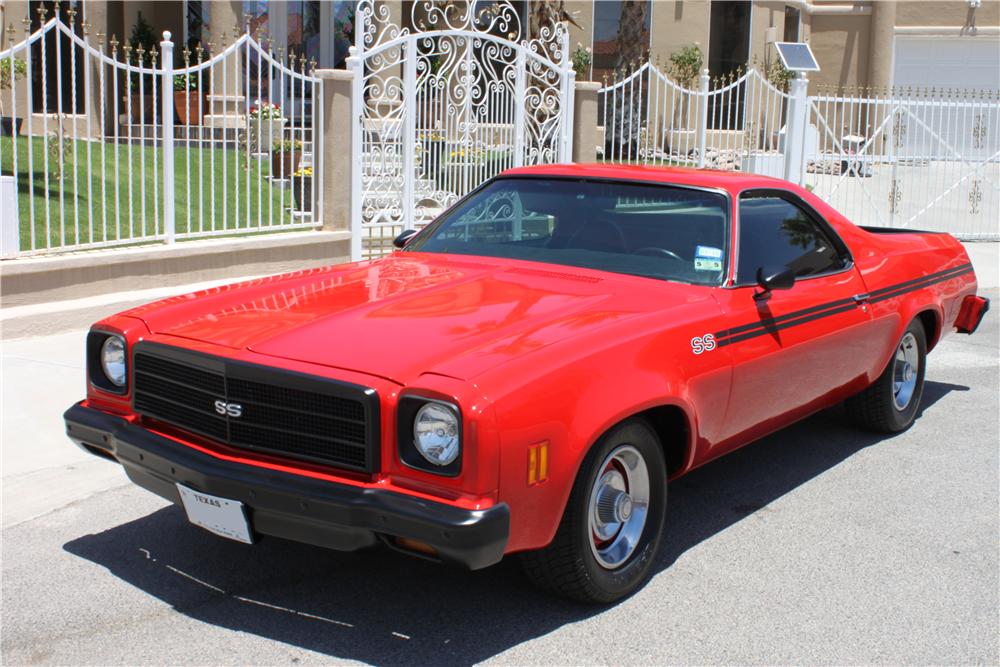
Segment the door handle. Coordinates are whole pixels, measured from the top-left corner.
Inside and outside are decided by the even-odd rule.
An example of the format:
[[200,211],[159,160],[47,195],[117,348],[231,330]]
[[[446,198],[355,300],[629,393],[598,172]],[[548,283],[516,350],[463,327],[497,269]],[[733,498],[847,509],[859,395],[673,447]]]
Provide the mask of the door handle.
[[871,297],[870,293],[865,293],[861,294],[857,294],[852,297],[856,304],[864,304],[869,302]]

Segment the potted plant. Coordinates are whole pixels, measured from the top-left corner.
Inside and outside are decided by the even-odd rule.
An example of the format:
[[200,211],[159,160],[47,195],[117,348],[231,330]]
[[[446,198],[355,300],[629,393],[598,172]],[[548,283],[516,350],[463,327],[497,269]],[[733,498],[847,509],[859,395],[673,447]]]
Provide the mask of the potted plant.
[[313,169],[310,167],[301,167],[292,174],[292,187],[299,211],[304,212],[310,212],[312,203]]
[[258,143],[258,152],[263,153],[271,153],[274,143],[282,141],[282,133],[286,120],[282,116],[280,108],[275,104],[258,100],[256,104],[251,107],[248,115],[250,122],[251,141]]
[[272,147],[271,158],[271,177],[277,179],[284,179],[291,176],[295,170],[296,166],[293,161],[297,155],[301,160],[302,150],[302,145],[301,141],[295,140],[282,140],[274,143]]
[[203,97],[198,91],[198,78],[183,74],[174,75],[173,83],[174,87],[174,99],[175,113],[180,125],[201,125],[201,116],[206,110]]
[[584,77],[589,73],[592,62],[592,51],[591,47],[584,47],[579,41],[572,55],[572,65],[576,75],[577,81],[585,81]]
[[[14,116],[6,116],[4,111],[3,102],[4,96],[2,91],[11,89],[16,82],[24,78],[27,73],[27,67],[25,62],[17,59],[3,58],[0,62],[0,136],[16,136],[20,134],[20,130],[23,120]],[[11,110],[12,115],[17,110]]]

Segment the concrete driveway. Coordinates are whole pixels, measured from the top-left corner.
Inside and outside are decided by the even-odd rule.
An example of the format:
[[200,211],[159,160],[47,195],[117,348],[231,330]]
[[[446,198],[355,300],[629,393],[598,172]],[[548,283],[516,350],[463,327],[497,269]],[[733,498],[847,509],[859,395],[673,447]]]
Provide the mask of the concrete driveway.
[[[383,551],[343,554],[273,539],[248,548],[188,525],[182,511],[128,484],[115,465],[79,454],[61,434],[60,411],[83,394],[82,332],[4,344],[3,420],[2,662],[6,664],[295,664],[357,661],[382,664],[449,664],[880,663],[998,663],[999,526],[998,311],[994,308],[975,337],[951,336],[930,355],[922,413],[912,430],[894,437],[876,436],[847,426],[841,408],[828,410],[690,474],[670,487],[665,543],[651,582],[633,597],[611,608],[582,607],[537,593],[524,581],[514,559],[472,574]],[[997,304],[998,289],[985,291]]]

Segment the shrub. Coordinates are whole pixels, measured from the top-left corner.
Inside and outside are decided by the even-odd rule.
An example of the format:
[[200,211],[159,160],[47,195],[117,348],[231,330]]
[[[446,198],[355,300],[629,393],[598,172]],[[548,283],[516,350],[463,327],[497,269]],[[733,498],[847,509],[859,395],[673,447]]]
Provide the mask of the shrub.
[[704,57],[699,45],[696,43],[685,47],[671,54],[669,58],[668,73],[676,83],[686,88],[691,88],[699,75],[704,63]]
[[576,74],[578,80],[582,80],[587,73],[592,61],[592,48],[583,46],[579,41],[572,55],[573,68]]

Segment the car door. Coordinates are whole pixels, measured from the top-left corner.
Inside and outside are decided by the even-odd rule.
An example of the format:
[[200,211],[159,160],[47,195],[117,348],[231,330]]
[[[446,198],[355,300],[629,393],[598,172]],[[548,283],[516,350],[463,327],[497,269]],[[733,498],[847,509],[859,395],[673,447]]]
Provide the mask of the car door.
[[[816,212],[792,192],[780,190],[745,191],[738,200],[736,280],[732,287],[717,291],[729,326],[717,335],[717,345],[729,348],[733,365],[733,389],[726,415],[721,449],[729,449],[773,430],[860,389],[877,350],[869,342],[871,319],[863,282],[843,241]],[[757,271],[762,266],[788,266],[796,273],[793,287],[767,292],[757,285]]]

